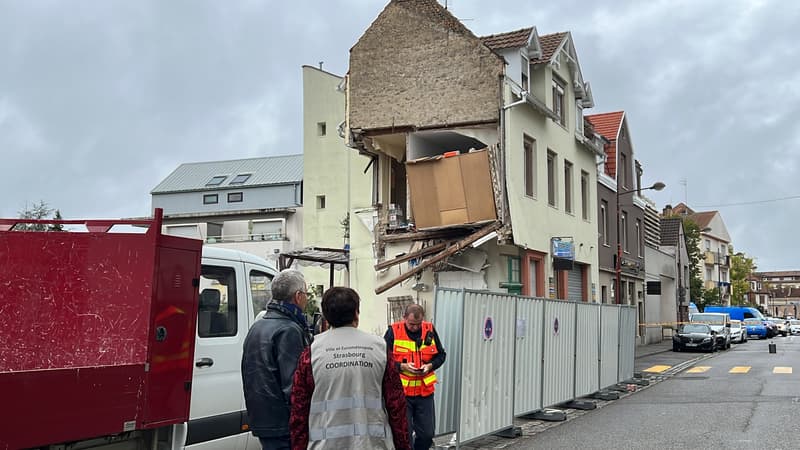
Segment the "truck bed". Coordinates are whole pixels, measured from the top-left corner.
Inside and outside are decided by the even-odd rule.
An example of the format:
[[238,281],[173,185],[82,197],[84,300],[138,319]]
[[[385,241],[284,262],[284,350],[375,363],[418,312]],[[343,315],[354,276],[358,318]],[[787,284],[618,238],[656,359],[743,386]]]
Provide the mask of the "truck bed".
[[195,282],[199,277],[201,241],[161,235],[161,212],[157,210],[155,219],[143,222],[150,228],[144,233],[108,233],[112,225],[142,225],[142,221],[60,221],[85,224],[87,232],[53,232],[11,231],[14,220],[0,220],[0,363],[0,396],[5,404],[0,413],[0,448],[22,448],[73,441],[184,422],[188,417],[197,308],[197,290]]

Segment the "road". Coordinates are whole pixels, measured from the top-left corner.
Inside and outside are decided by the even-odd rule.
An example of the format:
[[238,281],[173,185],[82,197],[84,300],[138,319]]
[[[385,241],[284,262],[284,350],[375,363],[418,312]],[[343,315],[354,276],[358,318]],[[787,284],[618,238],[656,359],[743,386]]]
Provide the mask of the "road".
[[[753,340],[734,346],[731,350],[708,355],[666,352],[637,360],[637,370],[643,367],[663,374],[664,379],[636,393],[530,437],[511,441],[503,448],[516,449],[685,449],[710,448],[749,449],[800,449],[797,420],[800,409],[800,336],[773,339],[777,349],[775,354],[768,353],[768,340]],[[685,367],[680,366],[682,362],[697,359]]]

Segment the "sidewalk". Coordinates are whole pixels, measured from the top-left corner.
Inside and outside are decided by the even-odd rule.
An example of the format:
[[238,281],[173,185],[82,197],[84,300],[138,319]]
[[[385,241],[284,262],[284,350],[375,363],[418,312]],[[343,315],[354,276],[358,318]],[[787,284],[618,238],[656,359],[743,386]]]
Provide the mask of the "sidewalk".
[[635,359],[659,353],[670,351],[672,350],[672,342],[671,338],[669,338],[657,343],[647,344],[637,344],[635,348]]

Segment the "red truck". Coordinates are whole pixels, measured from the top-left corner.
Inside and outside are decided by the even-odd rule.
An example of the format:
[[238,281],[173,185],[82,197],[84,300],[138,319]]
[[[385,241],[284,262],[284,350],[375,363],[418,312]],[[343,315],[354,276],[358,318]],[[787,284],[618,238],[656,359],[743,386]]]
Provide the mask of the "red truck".
[[[45,447],[69,442],[68,448],[89,448],[113,444],[120,448],[171,448],[173,425],[188,422],[194,361],[202,241],[161,234],[162,212],[158,209],[151,220],[42,220],[0,219],[0,433],[0,450]],[[15,231],[16,223],[82,225],[86,231],[55,232]],[[147,231],[114,232],[112,226],[147,226]]]

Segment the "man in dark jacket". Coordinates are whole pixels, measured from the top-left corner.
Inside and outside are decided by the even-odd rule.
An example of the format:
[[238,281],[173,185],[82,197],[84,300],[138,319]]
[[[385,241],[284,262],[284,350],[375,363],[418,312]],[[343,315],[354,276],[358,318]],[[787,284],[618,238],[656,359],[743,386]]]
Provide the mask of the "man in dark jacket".
[[242,360],[242,378],[250,429],[259,439],[263,449],[290,449],[289,423],[292,382],[300,354],[310,343],[311,339],[303,312],[308,301],[307,287],[303,275],[298,270],[288,269],[279,273],[273,280],[271,286],[273,300],[267,306],[266,314],[254,323],[245,339]]

